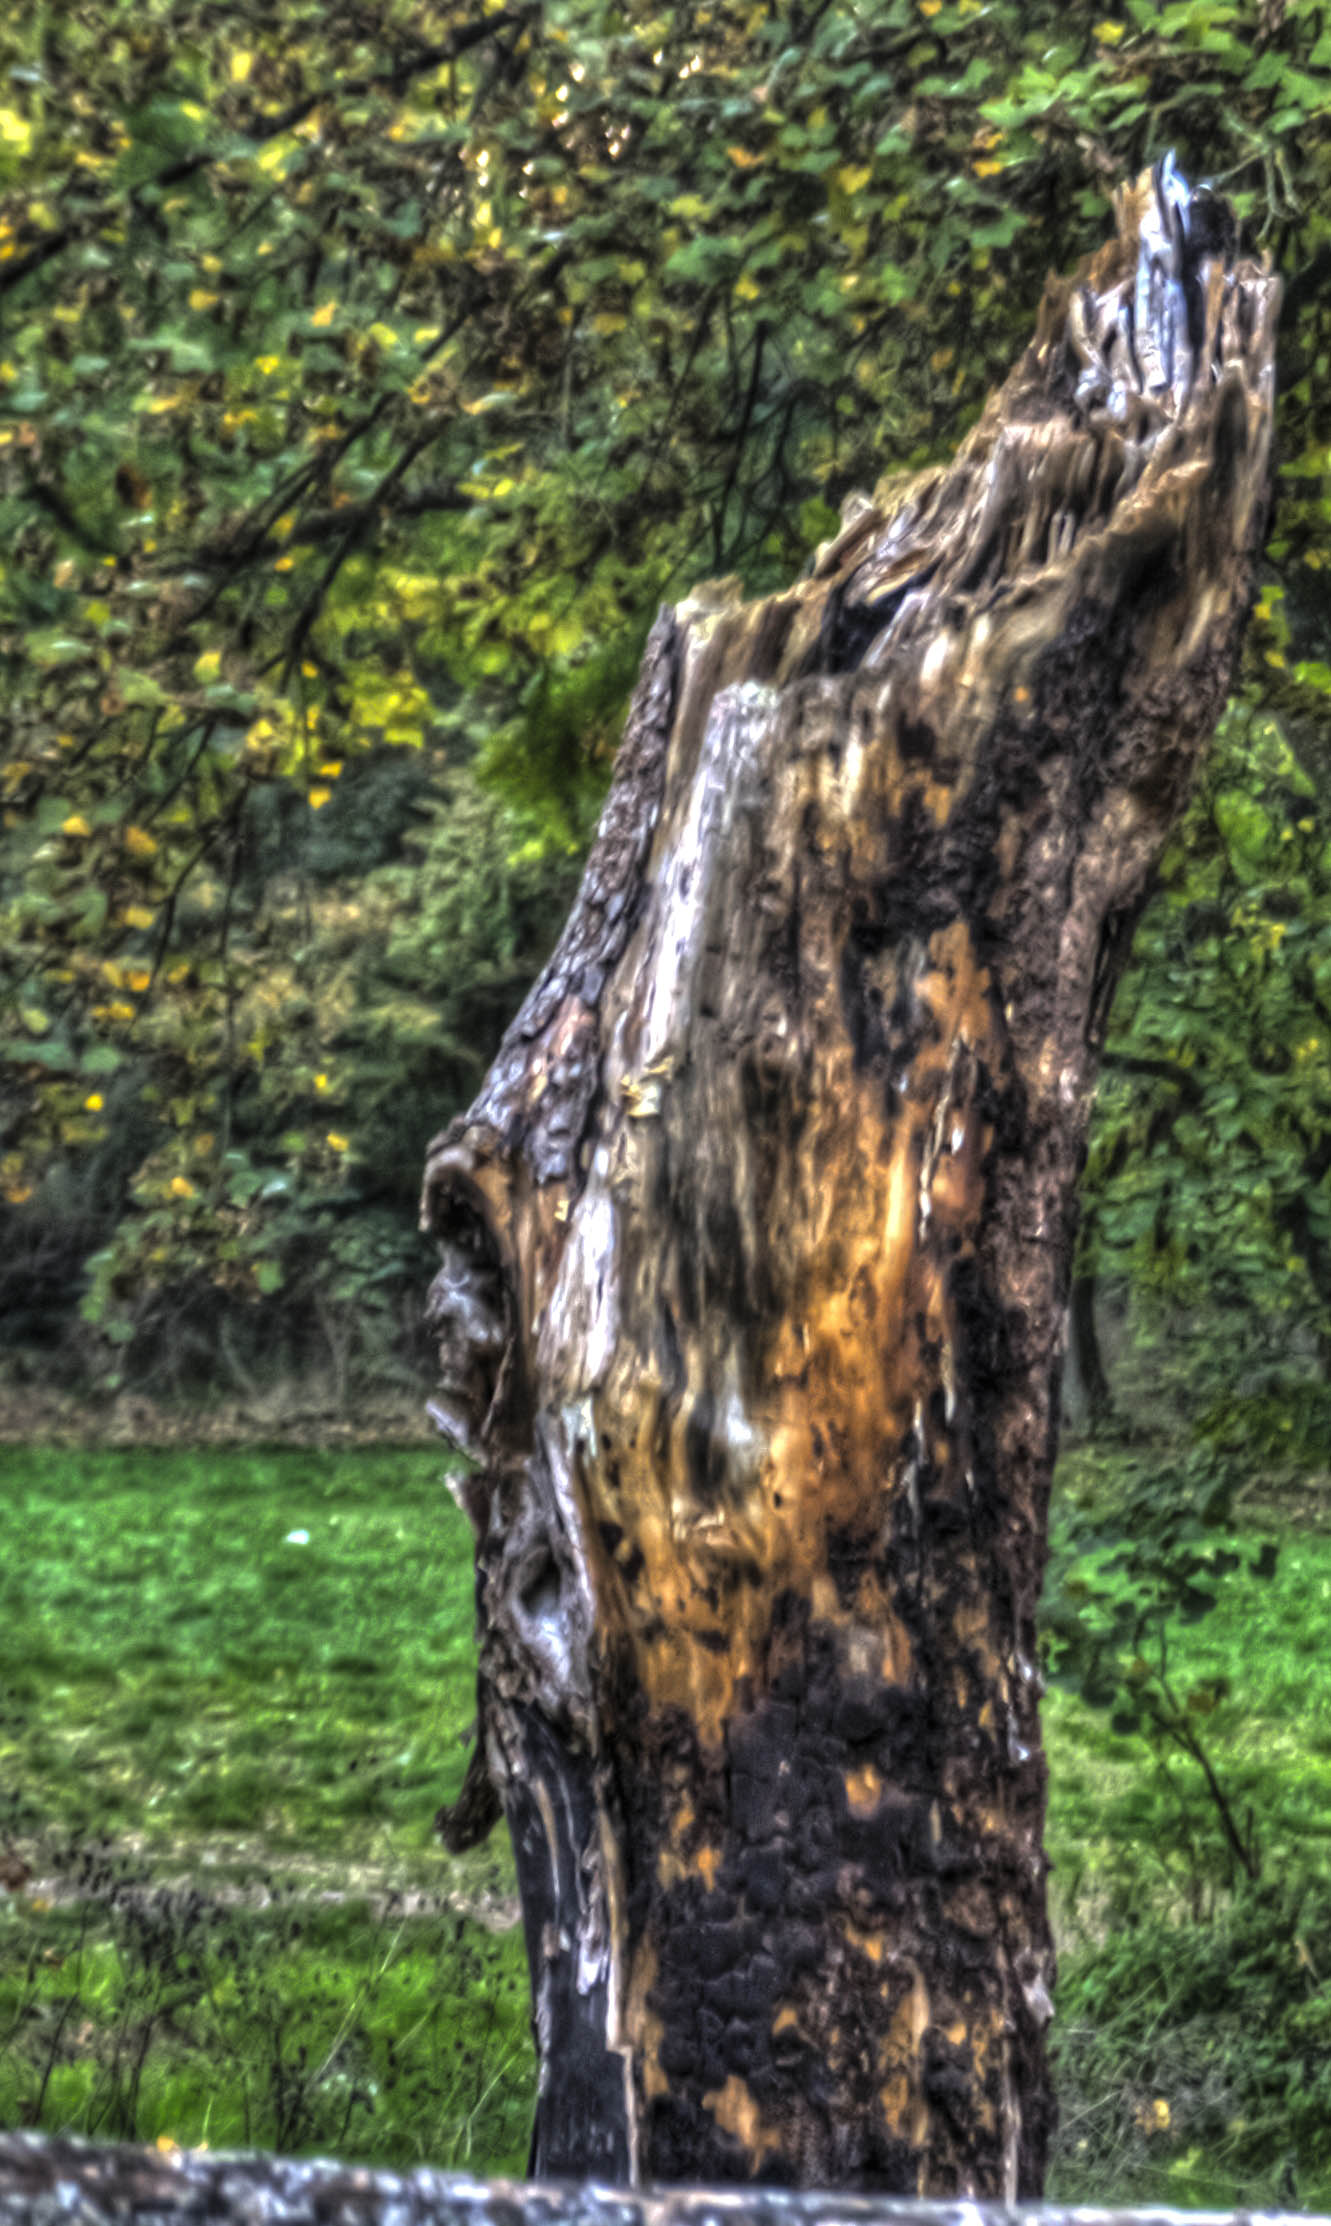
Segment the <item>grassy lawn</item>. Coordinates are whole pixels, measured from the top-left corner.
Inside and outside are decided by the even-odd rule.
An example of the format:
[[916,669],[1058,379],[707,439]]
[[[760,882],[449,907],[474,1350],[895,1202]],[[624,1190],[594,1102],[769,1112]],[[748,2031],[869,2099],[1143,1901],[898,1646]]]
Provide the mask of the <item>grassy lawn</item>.
[[439,1453],[197,1450],[88,1451],[7,1448],[0,1511],[0,1827],[36,1865],[26,1893],[0,1898],[0,2123],[38,2122],[93,2134],[340,2151],[385,2162],[442,2162],[520,2171],[525,2163],[531,2074],[526,1985],[504,1835],[464,1861],[448,1857],[431,1834],[434,1811],[461,1783],[475,1703],[470,1536],[447,1491]]
[[[105,2135],[338,2152],[376,2161],[522,2170],[532,2081],[525,1981],[504,1839],[458,1862],[432,1836],[434,1809],[460,1785],[473,1710],[470,1540],[433,1451],[76,1450],[7,1448],[0,1508],[0,1834],[35,1865],[24,1890],[0,1896],[0,2119]],[[1105,1718],[1055,1687],[1046,1701],[1054,1903],[1062,1950],[1058,2052],[1065,2121],[1051,2191],[1067,2201],[1331,2202],[1331,1918],[1331,1662],[1322,1639],[1331,1602],[1331,1537],[1286,1535],[1274,1579],[1227,1578],[1212,1616],[1177,1635],[1175,1665],[1181,1680],[1225,1672],[1231,1692],[1207,1723],[1208,1749],[1232,1802],[1253,1814],[1265,1864],[1260,1886],[1229,1890],[1212,1809],[1194,1764],[1161,1767]]]
[[0,1516],[0,1768],[52,1822],[134,1838],[191,1866],[206,1852],[232,1872],[249,1858],[332,1861],[339,1875],[388,1865],[396,1882],[441,1877],[431,1817],[460,1782],[475,1705],[470,1535],[445,1486],[441,1455],[429,1450],[340,1453],[219,1449],[90,1451],[7,1448]]

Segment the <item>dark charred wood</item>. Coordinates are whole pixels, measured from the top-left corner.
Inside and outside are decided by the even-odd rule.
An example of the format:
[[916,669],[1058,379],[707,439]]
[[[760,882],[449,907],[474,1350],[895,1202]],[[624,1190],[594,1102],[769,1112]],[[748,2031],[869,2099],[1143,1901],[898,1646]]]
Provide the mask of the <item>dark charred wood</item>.
[[455,1801],[440,1808],[435,1817],[435,1826],[443,1844],[451,1853],[459,1854],[483,1842],[500,1819],[502,1808],[483,1747],[478,1744],[473,1750],[459,1795]]
[[704,585],[652,630],[599,835],[561,944],[509,1031],[476,1104],[430,1147],[423,1212],[445,1255],[433,1298],[444,1371],[438,1418],[481,1463],[457,1488],[476,1531],[482,1738],[516,1845],[540,2056],[535,2166],[625,2180],[754,2180],[933,2196],[1038,2194],[1052,2115],[1043,2039],[1051,2004],[1035,1630],[1085,1129],[1110,1002],[1153,871],[1227,691],[1251,598],[1269,498],[1276,281],[1236,253],[1230,214],[1163,164],[1117,197],[1118,237],[1044,297],[1033,342],[947,468],[854,497],[802,581],[755,604],[730,580]]

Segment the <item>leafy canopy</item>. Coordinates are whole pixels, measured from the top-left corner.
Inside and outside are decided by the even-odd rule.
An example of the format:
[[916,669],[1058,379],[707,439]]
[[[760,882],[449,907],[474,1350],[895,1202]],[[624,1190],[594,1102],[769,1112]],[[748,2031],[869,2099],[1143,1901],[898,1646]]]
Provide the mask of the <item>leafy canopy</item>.
[[[739,572],[757,590],[798,569],[851,486],[946,453],[1025,333],[1043,276],[1104,234],[1108,185],[1173,144],[1185,171],[1215,176],[1290,277],[1281,507],[1246,686],[1252,710],[1309,726],[1331,688],[1327,269],[1331,269],[1331,22],[1308,0],[1136,0],[1103,13],[1023,0],[722,0],[664,8],[599,0],[376,0],[211,6],[207,0],[36,0],[0,24],[0,679],[7,708],[0,898],[5,1126],[0,1182],[11,1205],[42,1201],[108,1144],[112,1092],[134,1100],[110,1206],[140,1215],[137,1275],[226,1240],[231,1283],[254,1291],[281,1274],[256,1232],[291,1193],[331,1198],[376,1152],[338,1046],[365,997],[343,967],[323,965],[317,826],[345,789],[353,824],[385,752],[414,749],[437,801],[442,758],[476,767],[509,800],[511,852],[568,854],[587,835],[650,612],[700,572]],[[1261,753],[1237,771],[1229,813],[1265,810]],[[1298,1065],[1315,1098],[1326,1078],[1325,1038]]]

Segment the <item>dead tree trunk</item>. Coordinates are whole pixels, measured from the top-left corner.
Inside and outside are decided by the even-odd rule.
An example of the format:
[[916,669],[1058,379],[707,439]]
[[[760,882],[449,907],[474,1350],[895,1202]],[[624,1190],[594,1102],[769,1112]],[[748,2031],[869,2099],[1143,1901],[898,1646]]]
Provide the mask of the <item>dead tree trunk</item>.
[[841,532],[790,591],[749,604],[730,580],[701,588],[655,624],[582,893],[476,1104],[430,1148],[423,1213],[444,1254],[431,1299],[444,1369],[438,1419],[482,1464],[458,1486],[477,1536],[482,1756],[452,1830],[479,1829],[503,1798],[521,1884],[541,2068],[532,2169],[636,2181],[751,2179],[934,2195],[1037,2195],[1051,2116],[1043,2043],[1051,1990],[1035,1635],[1080,1161],[1105,1014],[1150,874],[1231,680],[1267,510],[1277,283],[1234,253],[1230,212],[1163,165],[1120,196],[1118,238],[1045,296],[1034,341],[947,469],[848,503]]

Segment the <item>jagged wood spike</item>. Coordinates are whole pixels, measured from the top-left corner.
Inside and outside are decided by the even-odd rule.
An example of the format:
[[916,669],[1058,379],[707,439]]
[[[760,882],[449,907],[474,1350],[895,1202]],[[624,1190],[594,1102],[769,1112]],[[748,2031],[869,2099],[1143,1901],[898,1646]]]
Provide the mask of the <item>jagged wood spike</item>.
[[946,468],[848,503],[840,532],[789,591],[747,604],[733,581],[702,587],[652,630],[602,824],[564,938],[510,1030],[476,1104],[430,1147],[423,1212],[445,1260],[431,1296],[443,1367],[438,1419],[480,1462],[456,1487],[476,1530],[483,1758],[509,1816],[522,1895],[541,2071],[532,2168],[634,2181],[762,2179],[930,2195],[1038,2194],[1051,2118],[1043,2038],[1054,1972],[1046,1914],[1036,1628],[1079,1169],[1107,1009],[1152,872],[1231,681],[1269,501],[1276,280],[1236,252],[1229,210],[1163,163],[1117,197],[1117,237],[1043,299],[1034,341]]

